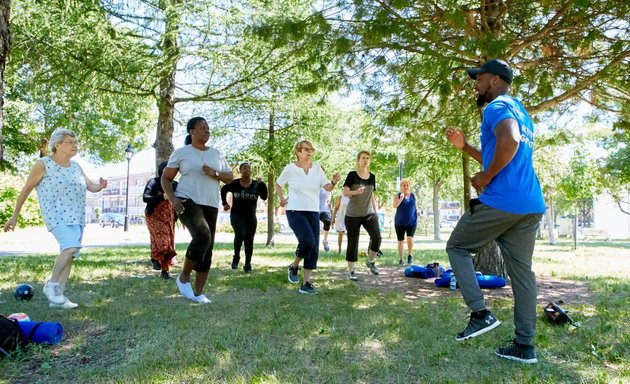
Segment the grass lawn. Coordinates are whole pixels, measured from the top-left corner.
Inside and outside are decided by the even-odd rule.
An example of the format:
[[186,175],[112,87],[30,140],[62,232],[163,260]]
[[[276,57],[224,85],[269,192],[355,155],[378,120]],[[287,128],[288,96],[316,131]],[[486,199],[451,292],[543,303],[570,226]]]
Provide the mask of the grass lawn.
[[[278,244],[273,249],[256,245],[253,274],[230,270],[231,244],[217,243],[207,293],[213,304],[202,306],[180,298],[174,281],[164,281],[150,267],[147,247],[87,248],[74,266],[67,295],[81,306],[73,310],[50,309],[40,289],[52,268],[53,258],[50,254],[0,258],[0,313],[26,312],[33,320],[61,322],[65,330],[62,343],[55,346],[31,345],[14,360],[0,359],[0,382],[23,383],[179,382],[196,383],[218,382],[239,383],[630,383],[630,243],[584,243],[574,252],[568,242],[552,247],[539,242],[535,256],[536,270],[550,296],[564,301],[563,307],[582,325],[577,329],[551,326],[540,317],[535,340],[540,364],[527,365],[496,358],[493,349],[508,343],[513,338],[512,303],[510,288],[489,292],[488,304],[503,324],[492,332],[464,342],[456,342],[453,337],[467,325],[468,312],[459,293],[436,287],[429,281],[402,278],[394,248],[386,249],[379,261],[384,273],[377,277],[368,276],[365,267],[359,269],[359,282],[344,280],[345,261],[335,253],[321,254],[314,282],[320,293],[314,297],[297,294],[297,286],[287,283],[286,268],[293,255],[294,245]],[[448,265],[443,242],[417,241],[415,263],[421,265],[435,261]],[[32,284],[37,292],[30,302],[15,302],[11,292],[20,281]],[[177,244],[182,261],[186,244]]]

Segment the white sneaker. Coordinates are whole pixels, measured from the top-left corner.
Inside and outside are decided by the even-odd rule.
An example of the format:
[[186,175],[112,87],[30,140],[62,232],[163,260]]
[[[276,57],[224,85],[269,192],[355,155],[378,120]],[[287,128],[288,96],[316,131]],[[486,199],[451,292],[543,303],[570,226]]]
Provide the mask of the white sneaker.
[[211,300],[207,298],[204,294],[201,294],[197,296],[193,296],[192,300],[200,304],[210,304],[211,302]]
[[184,283],[183,284],[180,280],[180,276],[178,276],[176,280],[177,285],[179,289],[180,294],[185,298],[192,300],[194,300],[195,296],[190,282]]
[[70,301],[67,297],[63,296],[64,300],[65,301],[61,304],[55,304],[51,302],[49,305],[50,308],[71,309],[73,309],[78,307],[79,305],[75,303]]
[[63,305],[66,300],[61,291],[59,283],[55,283],[48,281],[44,284],[43,292],[44,294],[51,304]]

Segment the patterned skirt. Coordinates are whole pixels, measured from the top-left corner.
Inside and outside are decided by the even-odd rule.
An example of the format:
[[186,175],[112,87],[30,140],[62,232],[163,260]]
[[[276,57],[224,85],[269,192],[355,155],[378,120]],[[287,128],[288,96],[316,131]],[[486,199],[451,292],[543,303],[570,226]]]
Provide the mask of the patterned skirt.
[[145,215],[148,228],[150,235],[151,247],[151,258],[159,261],[163,270],[168,271],[171,264],[171,260],[176,255],[174,243],[174,230],[175,218],[172,206],[168,201],[164,200],[158,204],[152,213]]

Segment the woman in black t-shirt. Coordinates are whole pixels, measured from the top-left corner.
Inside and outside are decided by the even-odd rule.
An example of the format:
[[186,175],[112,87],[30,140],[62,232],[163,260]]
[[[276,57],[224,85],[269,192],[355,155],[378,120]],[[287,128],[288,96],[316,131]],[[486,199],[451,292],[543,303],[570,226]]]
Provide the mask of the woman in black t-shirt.
[[373,196],[373,192],[376,188],[375,175],[369,171],[370,160],[371,156],[368,151],[360,151],[357,156],[357,162],[356,171],[349,172],[343,186],[343,194],[350,198],[346,211],[345,218],[345,223],[348,241],[346,253],[346,258],[348,265],[349,272],[348,277],[351,280],[357,280],[354,269],[354,265],[358,258],[358,251],[360,227],[364,226],[370,237],[369,259],[366,264],[372,274],[378,275],[378,269],[375,264],[376,255],[380,248],[381,240],[378,217],[376,214],[376,204]]
[[[221,188],[221,197],[224,211],[231,210],[230,220],[234,231],[234,254],[231,266],[232,269],[237,269],[240,259],[240,253],[241,245],[244,244],[245,252],[245,264],[243,269],[245,273],[250,273],[252,269],[251,264],[254,238],[257,226],[256,209],[259,196],[262,200],[267,200],[268,192],[266,184],[259,179],[252,181],[251,174],[251,167],[249,163],[242,163],[239,168],[242,177],[234,180],[230,183],[225,185]],[[232,192],[232,206],[229,205],[226,198],[228,192]]]

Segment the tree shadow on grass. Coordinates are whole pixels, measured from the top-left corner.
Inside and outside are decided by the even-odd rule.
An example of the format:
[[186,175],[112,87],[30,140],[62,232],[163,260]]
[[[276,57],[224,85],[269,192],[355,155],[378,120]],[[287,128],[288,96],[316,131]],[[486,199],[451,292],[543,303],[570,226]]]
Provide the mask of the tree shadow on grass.
[[[310,296],[297,294],[297,285],[287,283],[285,263],[278,261],[276,265],[261,264],[252,276],[222,266],[211,269],[209,290],[213,303],[207,306],[196,305],[180,297],[175,284],[147,274],[141,278],[144,269],[125,270],[117,277],[72,282],[70,291],[73,299],[83,306],[78,310],[54,311],[47,308],[43,295],[36,296],[33,310],[24,310],[36,318],[62,322],[65,329],[64,342],[49,349],[51,355],[30,353],[12,372],[11,382],[158,382],[162,381],[183,382],[237,382],[242,381],[311,382],[440,383],[454,380],[490,382],[500,379],[509,382],[523,382],[532,377],[551,381],[560,376],[570,382],[580,382],[580,374],[570,365],[545,361],[535,367],[506,362],[493,356],[492,349],[513,331],[508,327],[499,328],[493,337],[482,337],[466,343],[455,343],[452,336],[465,321],[452,313],[462,305],[459,293],[435,287],[432,280],[405,278],[399,267],[382,267],[380,276],[370,276],[363,270],[357,283],[346,281],[344,267],[328,266],[317,271],[315,278],[321,294]],[[541,299],[547,299],[546,290],[559,290],[564,280],[542,279]],[[508,298],[512,291],[508,288],[484,292],[491,297]],[[510,310],[507,303],[497,303],[497,309],[504,314]],[[585,287],[568,285],[568,291]],[[456,297],[457,305],[446,299]]]
[[[435,279],[425,279],[405,277],[402,269],[394,267],[380,267],[378,276],[373,276],[366,274],[360,276],[357,284],[362,287],[369,288],[374,288],[384,292],[399,292],[403,294],[405,300],[412,301],[426,298],[451,297],[455,294],[460,298],[462,294],[450,291],[448,287],[437,287],[434,283]],[[544,276],[537,277],[538,303],[542,305],[551,301],[578,304],[592,303],[593,295],[589,290],[586,282],[552,278]],[[507,299],[512,298],[512,291],[509,285],[505,287],[496,289],[482,289],[486,298],[495,299]],[[334,271],[331,275],[341,278],[345,278],[345,271]]]

